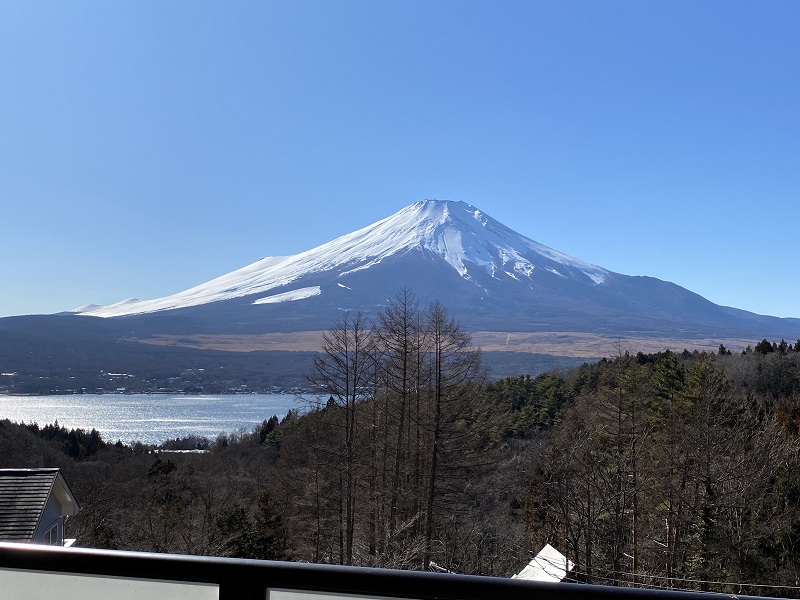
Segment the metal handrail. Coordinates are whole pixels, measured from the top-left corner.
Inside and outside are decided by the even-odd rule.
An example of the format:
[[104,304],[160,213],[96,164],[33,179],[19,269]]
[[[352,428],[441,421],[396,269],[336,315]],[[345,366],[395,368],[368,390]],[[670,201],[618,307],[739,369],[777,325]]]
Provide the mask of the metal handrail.
[[57,548],[30,544],[0,543],[0,569],[9,569],[193,583],[215,584],[219,586],[219,600],[264,600],[268,589],[286,589],[299,591],[429,600],[675,600],[754,599],[758,597],[696,592],[688,592],[560,583],[540,583],[515,579],[358,567],[135,552],[77,548]]

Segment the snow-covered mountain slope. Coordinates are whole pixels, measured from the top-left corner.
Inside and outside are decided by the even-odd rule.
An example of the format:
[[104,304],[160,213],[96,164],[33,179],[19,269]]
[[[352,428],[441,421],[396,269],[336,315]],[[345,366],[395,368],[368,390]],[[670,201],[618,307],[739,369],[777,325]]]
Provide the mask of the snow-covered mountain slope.
[[329,328],[344,310],[379,311],[403,287],[410,287],[423,303],[439,299],[464,325],[474,331],[582,331],[623,336],[632,334],[686,338],[740,335],[757,339],[771,335],[793,339],[800,336],[800,320],[763,316],[719,306],[680,286],[650,277],[619,274],[566,255],[519,234],[473,206],[462,202],[427,200],[410,205],[390,217],[297,255],[269,257],[180,293],[151,300],[127,300],[108,306],[86,306],[72,312],[79,315],[113,318],[129,334],[144,336],[159,333],[249,333],[310,331]]
[[[254,298],[253,304],[275,303],[270,292],[322,273],[333,274],[342,279],[359,271],[370,269],[391,257],[401,256],[413,250],[424,250],[444,261],[465,280],[474,281],[486,275],[496,279],[530,280],[533,274],[541,270],[563,277],[586,279],[596,284],[604,282],[610,273],[605,269],[565,255],[515,232],[471,205],[461,202],[426,200],[411,205],[383,220],[305,252],[287,257],[268,257],[242,268],[177,294],[151,300],[127,300],[107,306],[92,306],[75,309],[79,314],[103,317],[113,317],[178,309],[265,293],[265,298]],[[315,294],[285,292],[282,301],[301,300],[320,293],[318,287]]]

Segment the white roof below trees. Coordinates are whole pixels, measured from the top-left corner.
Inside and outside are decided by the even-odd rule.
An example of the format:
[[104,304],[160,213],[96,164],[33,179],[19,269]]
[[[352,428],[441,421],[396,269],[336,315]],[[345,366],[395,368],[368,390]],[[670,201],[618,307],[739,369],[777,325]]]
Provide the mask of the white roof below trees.
[[526,580],[544,582],[560,582],[575,565],[551,545],[546,544],[542,550],[537,554],[521,572],[511,577]]

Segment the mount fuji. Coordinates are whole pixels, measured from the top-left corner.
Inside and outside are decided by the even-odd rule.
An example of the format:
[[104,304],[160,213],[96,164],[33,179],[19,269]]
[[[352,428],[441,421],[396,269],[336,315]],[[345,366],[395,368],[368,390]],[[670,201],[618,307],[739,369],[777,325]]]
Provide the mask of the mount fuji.
[[755,341],[765,336],[800,337],[800,319],[782,319],[719,306],[680,286],[650,277],[622,275],[556,251],[518,233],[465,202],[427,200],[412,204],[385,219],[300,254],[266,258],[185,291],[153,300],[127,300],[107,306],[86,306],[70,311],[76,315],[101,318],[116,322],[139,338],[155,335],[215,335],[304,332],[328,329],[344,311],[362,310],[373,315],[387,304],[402,287],[409,287],[423,303],[438,299],[466,328],[474,332],[518,333],[531,332],[578,332],[619,338],[724,339],[740,338]]

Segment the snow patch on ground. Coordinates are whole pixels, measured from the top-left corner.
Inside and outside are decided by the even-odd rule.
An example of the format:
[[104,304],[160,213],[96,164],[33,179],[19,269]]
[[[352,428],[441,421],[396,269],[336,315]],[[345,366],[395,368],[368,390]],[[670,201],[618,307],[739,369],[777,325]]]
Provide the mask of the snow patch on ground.
[[321,294],[321,290],[320,286],[313,286],[273,295],[259,299],[253,302],[254,305],[288,302],[310,298]]

